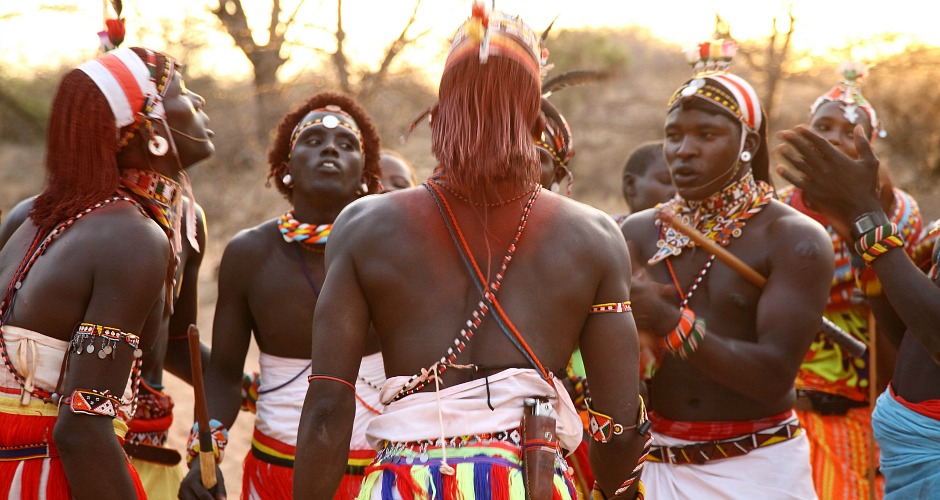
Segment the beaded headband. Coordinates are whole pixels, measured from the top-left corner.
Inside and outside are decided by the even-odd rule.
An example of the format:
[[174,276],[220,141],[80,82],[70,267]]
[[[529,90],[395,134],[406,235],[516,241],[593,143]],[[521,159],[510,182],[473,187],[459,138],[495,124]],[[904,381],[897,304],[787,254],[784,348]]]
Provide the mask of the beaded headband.
[[331,129],[342,126],[355,134],[359,141],[361,152],[363,149],[364,140],[358,125],[350,114],[343,110],[338,106],[330,104],[324,107],[311,110],[307,115],[317,112],[324,112],[328,114],[309,121],[301,121],[294,129],[291,136],[288,157],[289,160],[299,135],[305,130],[313,126],[321,125],[326,128]]
[[[163,101],[168,85],[169,77],[176,69],[176,62],[167,56],[163,74],[158,80],[156,73],[156,58],[153,52],[148,50],[146,64],[135,52],[128,48],[118,48],[110,51],[98,58],[81,64],[78,69],[88,75],[105,97],[114,115],[119,136],[121,128],[135,123],[139,124],[150,119],[165,120],[166,116]],[[126,137],[124,142],[130,138]]]
[[490,56],[499,56],[511,58],[528,70],[537,80],[541,80],[541,70],[548,52],[542,49],[540,36],[527,25],[520,17],[497,11],[488,12],[483,1],[474,1],[471,17],[457,30],[445,63],[444,72],[458,62],[475,54],[484,65]]
[[680,86],[670,99],[667,107],[671,109],[680,100],[687,97],[697,97],[714,103],[726,110],[736,117],[751,131],[758,131],[762,122],[762,113],[759,99],[753,87],[742,78],[727,71],[731,61],[736,53],[736,43],[720,40],[711,40],[686,49],[686,58],[695,71],[695,76]]
[[850,62],[845,62],[840,65],[838,73],[841,77],[840,82],[818,98],[810,108],[810,114],[814,115],[820,106],[828,102],[838,102],[843,110],[844,116],[850,123],[855,124],[858,120],[858,109],[860,108],[866,112],[869,118],[872,130],[870,140],[887,135],[882,123],[878,119],[874,108],[861,92],[861,82],[868,73],[868,68],[864,63]]

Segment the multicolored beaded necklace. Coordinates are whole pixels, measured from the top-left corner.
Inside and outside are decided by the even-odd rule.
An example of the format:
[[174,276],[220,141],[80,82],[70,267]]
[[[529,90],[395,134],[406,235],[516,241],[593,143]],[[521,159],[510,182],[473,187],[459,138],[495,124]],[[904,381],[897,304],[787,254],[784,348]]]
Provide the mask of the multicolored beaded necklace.
[[[28,397],[36,397],[45,402],[56,402],[57,394],[51,390],[29,383],[25,377],[14,366],[2,333],[2,325],[6,320],[11,312],[16,293],[21,288],[28,273],[39,257],[46,251],[53,241],[78,220],[92,211],[119,201],[126,201],[135,205],[144,216],[148,215],[143,206],[127,196],[113,196],[85,209],[81,212],[58,224],[44,237],[42,232],[37,232],[27,252],[13,276],[0,306],[0,354],[7,369],[21,387],[24,400]],[[133,397],[132,401],[136,403],[137,392],[141,376],[141,358],[135,351],[135,360],[131,374]],[[131,414],[135,411],[132,407]]]
[[181,235],[180,224],[182,213],[182,189],[179,183],[154,171],[137,169],[124,169],[121,174],[121,185],[147,212],[148,216],[163,228],[171,242],[175,253],[181,253]]
[[286,242],[299,242],[304,249],[322,253],[327,241],[333,224],[326,224],[314,225],[300,222],[294,218],[294,212],[292,208],[278,219],[278,228]]
[[[774,190],[769,184],[755,181],[752,173],[748,172],[745,176],[710,197],[699,201],[687,200],[678,195],[666,203],[683,222],[701,232],[707,237],[722,246],[727,246],[732,238],[740,237],[747,220],[761,211],[774,197]],[[668,257],[681,255],[683,248],[696,246],[691,239],[668,224],[658,220],[655,222],[659,228],[658,250],[649,260],[649,264],[654,264]]]
[[[528,220],[532,208],[540,192],[540,187],[536,186],[523,210],[517,230],[502,260],[500,268],[492,282],[488,283],[481,299],[472,313],[472,318],[466,322],[453,342],[453,347],[449,347],[444,355],[428,369],[422,368],[421,373],[412,375],[392,400],[397,400],[419,391],[433,381],[437,382],[442,373],[447,370],[448,366],[458,366],[453,364],[472,339],[490,308],[487,303],[499,308],[495,298]],[[425,187],[443,201],[441,212],[448,211],[443,214],[446,221],[457,222],[438,187],[438,182],[425,182]],[[459,239],[465,250],[467,246],[459,227],[455,227]],[[474,261],[472,263],[477,275],[482,277],[482,273]]]

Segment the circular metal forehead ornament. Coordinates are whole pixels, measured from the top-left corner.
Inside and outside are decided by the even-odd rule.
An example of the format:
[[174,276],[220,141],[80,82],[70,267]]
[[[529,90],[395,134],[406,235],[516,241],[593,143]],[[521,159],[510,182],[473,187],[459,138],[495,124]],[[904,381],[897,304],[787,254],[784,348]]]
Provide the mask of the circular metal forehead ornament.
[[326,115],[322,120],[323,126],[330,129],[336,128],[340,122],[338,118],[334,115]]

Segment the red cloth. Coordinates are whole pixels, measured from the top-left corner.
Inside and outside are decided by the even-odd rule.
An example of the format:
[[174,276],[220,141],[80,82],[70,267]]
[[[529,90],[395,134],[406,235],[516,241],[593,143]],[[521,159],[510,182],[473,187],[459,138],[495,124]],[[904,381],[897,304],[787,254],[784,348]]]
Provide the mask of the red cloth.
[[771,428],[779,425],[794,415],[793,410],[788,410],[777,415],[757,420],[717,422],[697,422],[679,421],[668,419],[652,411],[647,412],[652,425],[652,429],[658,433],[679,439],[700,442],[715,441],[729,439]]
[[[0,461],[0,498],[9,498],[11,490],[18,487],[20,491],[18,498],[29,500],[41,498],[52,500],[70,500],[72,496],[62,463],[54,444],[52,433],[57,416],[19,415],[0,412],[0,447],[5,448],[31,446],[49,442],[48,457],[40,457],[18,460]],[[136,471],[128,460],[127,466],[137,494],[138,499],[146,500],[146,494]],[[19,466],[23,466],[18,481],[14,481]],[[45,491],[39,490],[45,474]],[[48,470],[44,473],[43,469],[48,460]]]
[[895,394],[893,390],[893,387],[889,386],[890,394],[896,401],[905,407],[917,413],[932,419],[940,421],[940,399],[936,399],[928,400],[917,403],[909,402],[902,397]]

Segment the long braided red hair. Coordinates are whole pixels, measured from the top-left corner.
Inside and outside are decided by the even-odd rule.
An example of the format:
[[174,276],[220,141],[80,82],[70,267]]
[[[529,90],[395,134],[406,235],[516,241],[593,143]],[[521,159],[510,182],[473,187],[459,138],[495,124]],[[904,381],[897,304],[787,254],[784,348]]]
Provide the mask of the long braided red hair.
[[531,186],[540,179],[540,161],[534,142],[545,124],[540,111],[540,81],[527,69],[510,57],[491,56],[486,63],[481,63],[477,57],[466,57],[449,65],[442,77],[439,89],[439,102],[431,112],[432,150],[449,181],[457,188],[465,192],[482,185],[494,182],[506,182],[523,188]]
[[[139,128],[140,120],[119,131],[106,97],[86,73],[76,68],[67,73],[60,83],[52,105],[47,134],[46,171],[46,188],[35,200],[30,217],[41,230],[50,230],[58,223],[113,194],[120,185],[120,167],[117,160],[121,138]],[[154,51],[157,75],[163,74],[168,56]],[[131,48],[143,61],[146,56],[146,48]],[[141,144],[137,136],[130,144]]]

